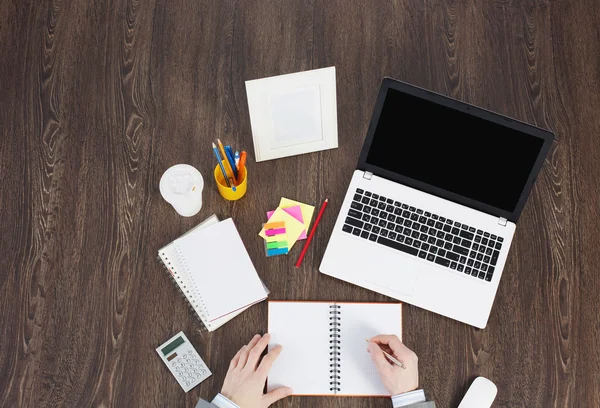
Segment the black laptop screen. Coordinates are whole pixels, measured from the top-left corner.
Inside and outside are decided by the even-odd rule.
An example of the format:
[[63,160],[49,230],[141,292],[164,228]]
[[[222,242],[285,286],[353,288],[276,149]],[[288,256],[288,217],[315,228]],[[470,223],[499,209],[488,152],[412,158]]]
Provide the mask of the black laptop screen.
[[366,160],[369,164],[510,212],[514,211],[531,171],[544,143],[542,139],[436,103],[389,88]]

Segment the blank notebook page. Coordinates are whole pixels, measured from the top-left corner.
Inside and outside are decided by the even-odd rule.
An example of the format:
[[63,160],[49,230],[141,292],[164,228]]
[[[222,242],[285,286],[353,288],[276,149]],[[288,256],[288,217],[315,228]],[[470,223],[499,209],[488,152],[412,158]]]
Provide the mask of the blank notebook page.
[[337,395],[357,395],[386,396],[390,395],[383,385],[376,367],[367,350],[368,344],[365,340],[379,334],[396,334],[401,340],[401,304],[395,303],[347,303],[339,302],[340,318],[341,339],[340,360],[340,390]]
[[[268,378],[268,391],[280,386],[291,386],[295,395],[337,395],[390,396],[381,381],[377,370],[368,353],[365,339],[380,334],[395,334],[401,338],[401,303],[336,303],[314,302],[276,302],[269,302],[269,325],[268,330],[272,337],[269,350],[279,343],[283,348],[282,353],[274,363]],[[340,331],[339,378],[338,390],[332,391],[331,378],[330,319],[333,304],[339,307],[333,310],[339,311],[338,327]]]
[[233,221],[229,218],[209,227],[194,230],[174,241],[181,266],[187,271],[187,277],[191,283],[193,292],[196,296],[192,297],[193,303],[196,308],[203,310],[206,315],[206,320],[213,321],[265,298],[267,293],[250,259]]
[[313,302],[269,302],[269,308],[268,331],[271,336],[270,350],[276,345],[282,345],[282,352],[273,365],[270,371],[267,383],[267,387],[269,391],[280,386],[288,386],[292,387],[294,395],[318,395],[333,394],[330,390],[329,367],[329,334],[329,303]]

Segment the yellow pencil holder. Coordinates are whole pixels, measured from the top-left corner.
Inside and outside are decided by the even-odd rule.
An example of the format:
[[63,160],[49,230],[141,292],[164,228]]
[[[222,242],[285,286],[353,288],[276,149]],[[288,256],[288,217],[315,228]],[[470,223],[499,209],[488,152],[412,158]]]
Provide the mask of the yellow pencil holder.
[[244,166],[241,171],[241,182],[235,187],[235,192],[232,187],[228,187],[226,182],[223,176],[220,165],[216,165],[214,172],[214,176],[217,186],[219,192],[224,199],[232,201],[237,200],[241,198],[245,195],[247,188],[247,167]]

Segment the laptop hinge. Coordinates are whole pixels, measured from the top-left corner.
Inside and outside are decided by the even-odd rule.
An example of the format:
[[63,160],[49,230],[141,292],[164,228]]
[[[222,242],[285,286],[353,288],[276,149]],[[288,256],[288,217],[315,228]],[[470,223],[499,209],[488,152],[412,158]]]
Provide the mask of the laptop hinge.
[[373,173],[368,171],[365,171],[363,177],[364,179],[371,180],[371,179],[373,175]]
[[503,217],[500,217],[498,221],[498,224],[502,226],[506,226],[507,224],[507,219]]

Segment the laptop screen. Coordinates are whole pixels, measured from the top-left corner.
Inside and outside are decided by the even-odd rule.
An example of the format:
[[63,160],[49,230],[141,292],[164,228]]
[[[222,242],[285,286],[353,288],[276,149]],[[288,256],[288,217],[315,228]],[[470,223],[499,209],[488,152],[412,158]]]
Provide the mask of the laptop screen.
[[514,211],[544,143],[543,139],[394,89],[389,87],[366,160],[369,164],[489,205],[510,212]]

